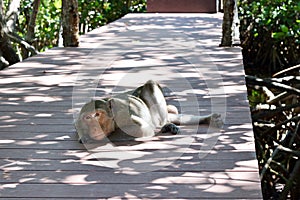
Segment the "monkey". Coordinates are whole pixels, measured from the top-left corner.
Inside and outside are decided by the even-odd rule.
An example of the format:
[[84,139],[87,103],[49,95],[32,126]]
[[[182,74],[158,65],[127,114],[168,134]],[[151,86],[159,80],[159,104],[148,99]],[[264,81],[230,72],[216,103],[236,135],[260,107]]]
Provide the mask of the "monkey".
[[110,137],[115,136],[115,138],[122,137],[127,137],[131,139],[143,137],[151,137],[156,135],[156,128],[160,129],[159,133],[166,133],[177,134],[181,132],[177,125],[186,125],[211,124],[212,126],[220,128],[223,124],[220,114],[213,113],[206,116],[199,116],[179,114],[177,108],[174,106],[167,104],[160,85],[154,81],[150,80],[145,83],[145,84],[130,92],[126,92],[112,97],[96,100],[92,100],[84,105],[81,109],[78,117],[75,122],[75,127],[79,136],[79,142],[84,143],[89,143],[103,140]]

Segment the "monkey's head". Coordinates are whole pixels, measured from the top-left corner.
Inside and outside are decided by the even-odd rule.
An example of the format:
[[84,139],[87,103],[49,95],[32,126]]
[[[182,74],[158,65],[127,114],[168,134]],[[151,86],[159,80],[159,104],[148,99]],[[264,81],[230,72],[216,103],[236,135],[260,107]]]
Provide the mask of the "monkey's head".
[[114,131],[115,128],[111,110],[110,102],[105,100],[92,100],[91,102],[87,103],[82,107],[78,118],[75,123],[76,129],[79,136],[79,141],[83,143],[87,143],[91,140],[96,140],[98,141],[103,139],[107,136]]

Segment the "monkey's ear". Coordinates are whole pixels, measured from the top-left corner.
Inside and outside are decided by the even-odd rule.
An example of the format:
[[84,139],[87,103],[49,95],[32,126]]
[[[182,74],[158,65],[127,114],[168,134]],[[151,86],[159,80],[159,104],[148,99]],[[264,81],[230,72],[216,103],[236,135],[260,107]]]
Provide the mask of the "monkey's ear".
[[108,109],[112,110],[110,109],[112,109],[112,105],[113,101],[112,103],[113,99],[108,99],[107,101],[107,105]]
[[113,117],[113,110],[112,112],[113,106],[113,99],[108,99],[106,103],[107,107],[107,113],[109,117]]

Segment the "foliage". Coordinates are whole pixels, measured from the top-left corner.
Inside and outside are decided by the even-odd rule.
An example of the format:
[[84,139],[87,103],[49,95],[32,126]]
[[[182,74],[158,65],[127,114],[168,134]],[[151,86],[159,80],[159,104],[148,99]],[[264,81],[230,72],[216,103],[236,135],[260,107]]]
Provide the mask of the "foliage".
[[90,31],[100,26],[104,25],[113,21],[117,19],[130,12],[144,12],[146,9],[146,0],[96,0],[98,1],[90,0],[78,0],[79,5],[80,25],[80,32],[83,33]]
[[[239,5],[240,29],[241,44],[243,53],[244,63],[246,73],[264,78],[260,79],[252,76],[247,76],[248,97],[250,104],[256,144],[257,156],[259,163],[262,187],[264,199],[299,199],[300,193],[300,123],[300,88],[299,81],[300,55],[300,1],[290,0],[240,0]],[[267,78],[273,76],[273,78]]]
[[[54,0],[50,1],[46,0],[41,0],[41,4],[39,10],[36,22],[35,33],[35,39],[32,45],[39,51],[43,51],[47,49],[58,45],[58,42],[60,30],[61,6],[61,0]],[[18,28],[18,34],[23,38],[25,38],[27,28],[32,10],[33,0],[23,0],[21,5],[19,18],[17,26]]]
[[[79,6],[79,11],[81,30],[81,34],[85,33],[115,20],[130,12],[144,12],[146,7],[146,0],[78,0]],[[54,46],[58,46],[61,33],[61,12],[62,0],[41,0],[35,27],[35,38],[31,45],[35,47],[39,51],[43,51]],[[32,11],[32,7],[34,0],[21,0],[18,19],[16,25],[16,31],[19,37],[24,40]],[[26,58],[25,54],[22,50],[22,48],[19,43],[14,43],[14,47],[21,57]],[[8,10],[10,0],[3,0],[3,7],[4,11]]]
[[254,88],[253,89],[249,91],[248,98],[250,106],[251,107],[253,108],[254,107],[258,104],[262,103],[266,103],[265,102],[266,97],[263,92],[258,90]]
[[241,22],[240,30],[241,36],[241,42],[243,50],[243,56],[246,69],[250,73],[259,70],[263,74],[270,74],[290,66],[300,63],[300,2],[293,0],[241,0],[239,4],[239,14]]
[[248,89],[253,91],[249,95],[249,100],[251,103],[252,118],[256,142],[257,156],[259,163],[262,185],[264,199],[285,199],[289,196],[290,199],[298,199],[300,193],[299,189],[300,185],[300,103],[300,96],[299,83],[300,77],[294,76],[289,76],[278,78],[271,78],[259,79],[251,76],[247,76]]

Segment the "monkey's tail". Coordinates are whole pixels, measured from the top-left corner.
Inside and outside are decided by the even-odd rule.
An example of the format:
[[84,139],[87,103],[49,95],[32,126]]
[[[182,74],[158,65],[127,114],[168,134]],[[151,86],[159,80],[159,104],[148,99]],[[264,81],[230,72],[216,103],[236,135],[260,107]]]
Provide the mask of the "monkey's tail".
[[177,114],[169,113],[168,116],[168,121],[177,125],[191,125],[206,124],[210,122],[211,115],[203,116],[188,115],[182,114]]

